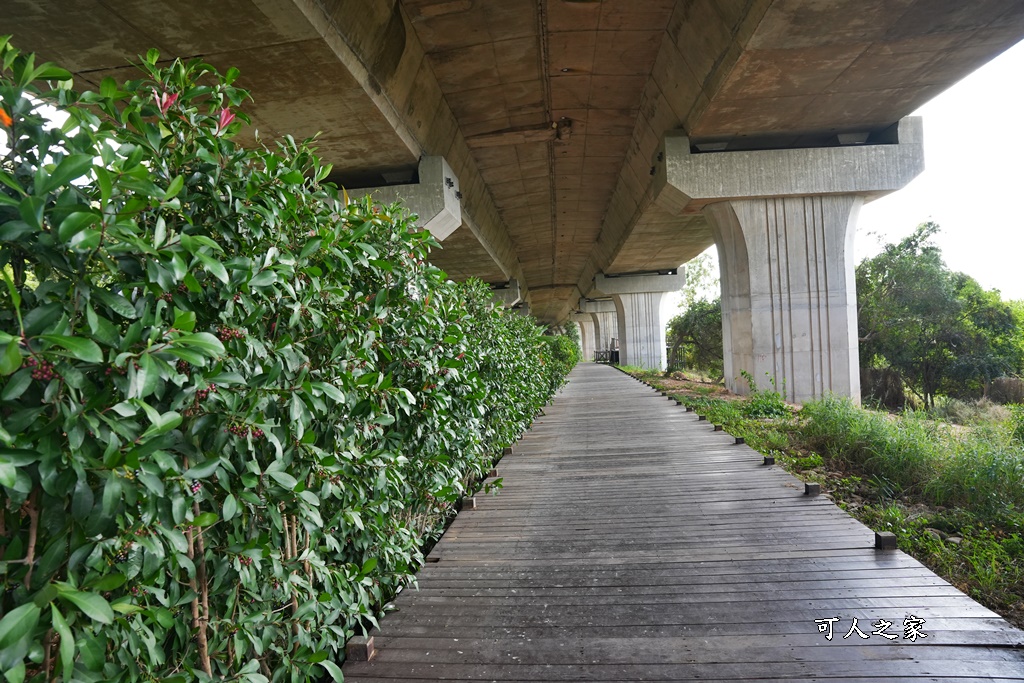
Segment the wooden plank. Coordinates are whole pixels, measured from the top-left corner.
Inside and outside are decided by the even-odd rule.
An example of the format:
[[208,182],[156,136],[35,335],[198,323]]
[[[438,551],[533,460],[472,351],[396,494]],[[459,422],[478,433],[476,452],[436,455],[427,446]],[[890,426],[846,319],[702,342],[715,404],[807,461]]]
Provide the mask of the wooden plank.
[[[496,496],[478,496],[478,508],[459,515],[432,552],[414,587],[401,592],[375,636],[379,654],[370,662],[345,664],[346,681],[494,680],[499,681],[772,680],[831,681],[925,680],[932,681],[1024,680],[1024,635],[900,551],[875,551],[872,532],[823,497],[804,497],[802,483],[779,468],[762,466],[760,455],[611,368],[584,364],[573,371],[570,383],[498,468],[506,487]],[[923,640],[844,637],[854,616],[866,633],[881,619],[894,623],[888,633],[899,635],[908,614],[925,619]],[[840,617],[831,643],[818,633],[816,619]]]

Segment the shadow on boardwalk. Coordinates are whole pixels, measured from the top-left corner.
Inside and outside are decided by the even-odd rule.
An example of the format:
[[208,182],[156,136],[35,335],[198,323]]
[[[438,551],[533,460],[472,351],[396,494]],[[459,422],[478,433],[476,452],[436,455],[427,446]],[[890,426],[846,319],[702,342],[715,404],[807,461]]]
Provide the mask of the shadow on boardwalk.
[[[377,655],[369,662],[347,662],[346,681],[695,681],[783,680],[816,681],[941,681],[1024,680],[1024,635],[900,551],[875,551],[872,532],[822,497],[806,497],[801,482],[778,468],[762,466],[760,456],[643,385],[609,367],[586,364],[574,369],[567,387],[498,469],[506,487],[498,496],[478,496],[478,509],[461,512],[419,574],[420,589],[403,592],[375,635]],[[925,620],[915,641],[905,638],[910,617]],[[815,620],[836,618],[829,641]],[[855,617],[866,639],[849,630]]]

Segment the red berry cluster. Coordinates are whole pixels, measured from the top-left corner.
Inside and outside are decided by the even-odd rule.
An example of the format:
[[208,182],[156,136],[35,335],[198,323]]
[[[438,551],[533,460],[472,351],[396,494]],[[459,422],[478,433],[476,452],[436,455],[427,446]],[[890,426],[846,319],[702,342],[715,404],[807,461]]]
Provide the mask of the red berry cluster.
[[56,375],[52,364],[45,360],[38,360],[33,357],[29,357],[26,361],[27,366],[34,369],[32,373],[32,378],[37,380],[46,381],[52,380]]
[[114,366],[109,366],[105,369],[105,373],[108,377],[112,374],[116,373],[122,376],[126,374],[126,368],[121,368]]
[[262,439],[265,435],[264,431],[259,428],[254,428],[252,431],[252,437],[257,440]]
[[241,565],[247,567],[252,565],[253,561],[252,557],[246,556],[239,556],[239,561]]
[[243,331],[230,328],[225,326],[220,326],[217,331],[217,336],[223,343],[234,339],[241,339],[245,336]]
[[193,495],[198,495],[202,490],[202,484],[197,480],[192,482],[190,486],[190,490]]
[[449,369],[447,368],[441,368],[439,372],[440,376],[447,376],[449,373]]
[[210,393],[217,393],[218,389],[216,385],[211,385],[206,389],[201,389],[196,392],[196,399],[199,401],[203,401],[207,398]]
[[241,297],[239,293],[235,293],[233,297],[233,302],[237,303],[241,301]]
[[188,292],[188,286],[183,283],[179,284],[177,289],[179,293],[184,294]]
[[246,438],[249,432],[249,428],[244,425],[232,425],[227,428],[228,432],[240,438]]
[[183,360],[179,360],[176,365],[177,371],[182,374],[187,373],[190,367],[189,363]]
[[159,296],[159,299],[169,303],[173,302],[173,295],[169,292],[165,292]]

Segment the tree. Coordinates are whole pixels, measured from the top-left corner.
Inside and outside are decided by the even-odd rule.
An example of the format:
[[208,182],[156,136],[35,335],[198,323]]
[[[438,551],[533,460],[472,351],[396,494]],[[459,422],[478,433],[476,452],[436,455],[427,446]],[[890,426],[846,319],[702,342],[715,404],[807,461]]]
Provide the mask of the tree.
[[992,378],[1021,366],[1019,331],[1011,308],[1000,299],[998,292],[985,292],[972,277],[949,270],[932,238],[941,228],[930,222],[921,225],[909,236],[898,243],[886,245],[880,254],[861,263],[856,270],[861,358],[866,364],[893,368],[928,407],[933,407],[935,394],[964,395],[983,393]]
[[675,316],[668,324],[668,337],[672,347],[671,356],[675,361],[674,365],[702,370],[717,379],[723,377],[723,351],[722,320],[720,298],[713,301],[699,299],[693,302],[682,315]]

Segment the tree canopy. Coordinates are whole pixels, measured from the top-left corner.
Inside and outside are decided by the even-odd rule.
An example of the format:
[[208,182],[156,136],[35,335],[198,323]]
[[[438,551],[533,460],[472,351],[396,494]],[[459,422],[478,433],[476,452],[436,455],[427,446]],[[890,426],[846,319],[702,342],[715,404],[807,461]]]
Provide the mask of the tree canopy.
[[971,276],[949,270],[932,238],[941,229],[937,224],[929,222],[920,225],[912,234],[897,243],[886,245],[879,255],[862,261],[856,272],[861,360],[863,365],[894,368],[927,408],[933,406],[936,394],[963,397],[983,395],[992,379],[1004,374],[1019,372],[1024,364],[1021,316],[994,291],[986,291]]

